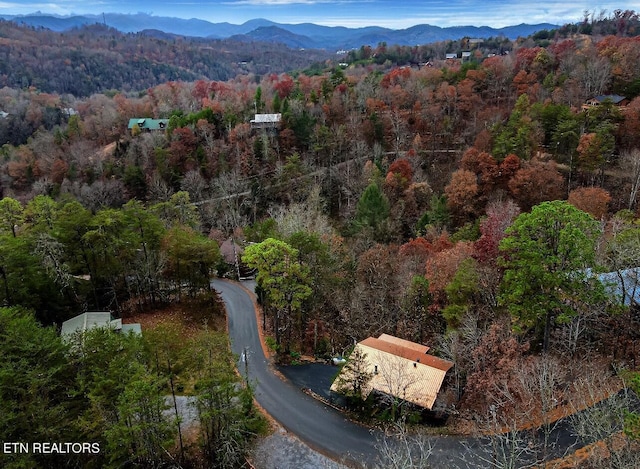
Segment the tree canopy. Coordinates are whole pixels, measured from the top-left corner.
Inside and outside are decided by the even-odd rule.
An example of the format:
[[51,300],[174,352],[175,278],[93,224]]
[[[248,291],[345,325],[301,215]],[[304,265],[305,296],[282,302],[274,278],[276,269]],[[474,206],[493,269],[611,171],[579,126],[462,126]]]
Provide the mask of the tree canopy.
[[500,302],[513,316],[517,327],[521,330],[535,329],[537,334],[543,341],[544,351],[548,348],[550,330],[555,322],[566,322],[581,311],[582,306],[603,300],[603,287],[591,273],[595,267],[595,249],[600,230],[599,224],[588,214],[563,201],[552,201],[536,205],[530,213],[521,213],[507,230],[507,237],[500,242],[500,250],[503,256],[502,266],[506,269],[501,286]]

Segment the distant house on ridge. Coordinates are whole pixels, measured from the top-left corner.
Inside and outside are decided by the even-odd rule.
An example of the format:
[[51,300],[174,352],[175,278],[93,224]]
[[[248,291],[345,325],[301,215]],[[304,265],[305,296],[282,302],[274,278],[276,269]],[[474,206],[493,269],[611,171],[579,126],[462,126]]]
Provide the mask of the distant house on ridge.
[[583,109],[587,109],[593,107],[598,106],[608,101],[615,105],[619,107],[623,107],[629,105],[629,99],[623,96],[618,95],[614,94],[615,95],[599,95],[591,98],[583,105]]
[[277,130],[280,126],[282,115],[279,113],[275,114],[255,114],[255,118],[250,121],[252,130]]
[[140,118],[130,118],[128,125],[128,129],[133,130],[137,126],[138,130],[153,131],[162,131],[167,129],[169,123],[169,119],[162,119]]

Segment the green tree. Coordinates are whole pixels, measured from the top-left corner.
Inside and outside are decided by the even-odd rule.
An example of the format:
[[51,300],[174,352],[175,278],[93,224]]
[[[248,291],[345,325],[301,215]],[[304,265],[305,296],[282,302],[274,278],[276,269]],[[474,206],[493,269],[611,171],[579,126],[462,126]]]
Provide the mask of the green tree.
[[[625,416],[624,433],[629,437],[635,440],[640,440],[640,412],[636,411],[628,411]],[[640,395],[640,373],[633,373],[630,382],[630,386],[632,390],[637,394],[635,395]]]
[[166,228],[170,228],[177,225],[183,225],[197,230],[200,225],[200,217],[196,206],[192,204],[189,193],[185,191],[179,191],[171,196],[169,201],[159,203],[151,207],[151,211],[157,215],[165,224]]
[[20,202],[10,197],[6,197],[0,200],[0,230],[12,233],[13,237],[16,237],[16,228],[22,223],[24,210]]
[[538,134],[542,133],[539,128],[539,124],[529,115],[530,111],[530,104],[528,95],[522,94],[518,99],[510,117],[507,123],[503,126],[496,127],[495,131],[494,144],[492,153],[495,158],[500,161],[510,154],[515,154],[522,159],[529,159],[540,142],[537,141]]
[[[0,308],[0,396],[0,441],[27,443],[53,441],[79,441],[79,430],[74,422],[84,404],[83,399],[69,399],[75,395],[74,373],[66,358],[67,348],[62,342],[55,329],[40,327],[33,314],[21,308]],[[69,455],[10,454],[0,453],[0,466],[7,468],[20,468],[39,467],[43,468],[72,467],[76,461]]]
[[166,231],[159,217],[150,210],[146,209],[142,203],[136,200],[132,200],[123,206],[123,211],[128,229],[132,232],[132,245],[136,250],[137,254],[133,263],[130,267],[132,276],[135,280],[134,290],[137,297],[142,298],[146,297],[150,300],[151,304],[155,304],[158,298],[160,286],[160,276],[162,268],[162,261],[160,253],[161,241]]
[[333,293],[339,286],[342,281],[340,273],[341,269],[340,263],[328,243],[324,242],[318,234],[299,231],[291,235],[288,239],[289,244],[293,247],[298,250],[300,259],[309,269],[310,277],[311,281],[309,285],[313,289],[313,293],[308,300],[312,309],[326,314],[331,307]]
[[254,109],[256,113],[261,113],[263,110],[265,104],[262,98],[262,87],[258,86],[255,93],[254,98]]
[[133,368],[134,374],[129,376],[121,394],[117,398],[115,407],[118,418],[105,429],[105,435],[111,467],[120,467],[124,464],[133,464],[144,467],[159,467],[163,464],[173,459],[168,451],[173,447],[177,427],[170,422],[165,413],[169,409],[163,393],[164,389],[159,378],[149,372],[138,362]]
[[368,363],[366,359],[367,355],[360,347],[355,347],[347,359],[336,379],[335,385],[338,392],[346,396],[357,403],[362,401],[365,397],[363,394],[368,384],[373,377],[373,373],[369,369]]
[[223,334],[205,330],[196,338],[191,354],[195,368],[195,391],[196,399],[195,406],[200,424],[201,433],[200,446],[208,466],[219,468],[233,468],[242,466],[252,438],[264,430],[265,422],[253,407],[253,391],[249,383],[240,383],[234,367],[234,361],[229,349],[227,337]]
[[19,236],[15,238],[10,234],[0,234],[0,304],[11,306],[21,306],[35,310],[39,320],[46,324],[50,324],[60,321],[65,316],[63,301],[59,289],[45,271],[42,260],[38,255],[36,247],[32,239],[26,236]]
[[173,410],[179,441],[181,462],[185,460],[185,450],[181,422],[181,417],[178,410],[177,392],[185,387],[192,375],[188,370],[189,354],[185,353],[184,340],[185,331],[181,327],[176,327],[172,324],[164,324],[145,332],[144,337],[145,346],[151,358],[151,367],[158,378],[164,381],[165,387],[170,392],[172,397]]
[[89,263],[87,247],[83,240],[85,233],[89,230],[92,217],[91,212],[83,207],[78,201],[73,201],[64,204],[60,209],[57,216],[53,221],[53,227],[54,237],[62,243],[65,247],[66,254],[74,274],[92,274]]
[[364,191],[357,204],[355,219],[355,225],[359,228],[366,228],[372,230],[375,239],[379,239],[383,235],[384,227],[384,223],[388,220],[390,212],[390,205],[387,198],[376,183],[371,183]]
[[499,301],[514,317],[516,327],[521,331],[535,329],[537,336],[542,338],[544,351],[548,350],[551,329],[555,322],[566,323],[579,313],[580,306],[603,300],[603,286],[588,272],[595,265],[595,247],[599,232],[599,224],[588,214],[563,201],[551,201],[534,206],[530,213],[522,213],[507,230],[507,237],[500,242],[500,249],[503,254],[502,265],[505,269]]
[[460,265],[452,281],[447,285],[445,289],[448,301],[448,305],[443,309],[442,313],[449,327],[454,328],[458,327],[463,316],[468,312],[475,302],[475,298],[478,294],[480,290],[479,285],[479,275],[477,271],[477,260],[470,258],[463,261]]
[[54,200],[47,196],[41,195],[37,195],[25,206],[24,215],[26,223],[29,227],[30,232],[37,231],[37,232],[52,231],[54,227],[54,223],[58,215],[58,205]]
[[120,467],[129,461],[147,467],[157,467],[169,458],[168,451],[174,441],[176,426],[166,412],[167,406],[164,398],[166,390],[156,374],[152,373],[142,337],[135,334],[118,334],[108,327],[92,329],[72,338],[71,357],[78,371],[77,378],[80,394],[87,396],[90,404],[81,418],[86,438],[101,443],[101,447],[106,448],[105,455],[108,459],[107,467]]
[[247,247],[242,257],[243,262],[252,268],[257,269],[256,283],[266,294],[267,305],[273,312],[273,328],[277,347],[282,345],[282,332],[286,332],[284,343],[284,351],[288,353],[290,349],[292,330],[295,322],[294,315],[298,320],[298,325],[304,324],[303,317],[303,303],[312,293],[309,268],[299,261],[299,252],[285,242],[273,238],[269,238],[258,244],[254,244]]
[[451,221],[451,216],[448,208],[446,196],[443,194],[439,196],[434,194],[430,200],[430,209],[422,215],[422,216],[418,221],[416,227],[416,231],[421,234],[423,234],[427,231],[427,227],[431,226],[435,227],[438,232],[448,227]]
[[166,261],[165,276],[170,280],[177,290],[178,300],[181,300],[182,290],[185,285],[193,298],[201,289],[210,290],[210,281],[214,274],[215,266],[219,263],[221,256],[219,247],[216,241],[205,237],[188,227],[176,226],[169,230],[162,241],[163,246],[162,250],[166,255]]
[[105,294],[100,298],[98,307],[104,302],[115,305],[116,310],[119,310],[119,301],[124,290],[125,279],[128,267],[134,260],[138,246],[134,244],[133,236],[128,227],[126,218],[122,210],[104,209],[95,214],[90,221],[88,229],[81,238],[86,247],[92,275],[92,282],[96,289]]

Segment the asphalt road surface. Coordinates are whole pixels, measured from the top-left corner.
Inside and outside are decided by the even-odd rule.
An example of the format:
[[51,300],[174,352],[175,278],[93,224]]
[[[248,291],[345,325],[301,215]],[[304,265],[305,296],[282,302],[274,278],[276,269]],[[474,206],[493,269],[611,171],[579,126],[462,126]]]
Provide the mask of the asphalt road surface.
[[[371,467],[379,460],[379,444],[383,436],[380,431],[368,429],[347,419],[338,411],[307,395],[289,381],[278,376],[265,356],[259,339],[253,291],[255,285],[252,281],[242,284],[216,279],[212,285],[219,291],[227,309],[228,325],[232,351],[239,357],[238,368],[243,375],[248,371],[249,380],[255,385],[255,398],[264,410],[287,430],[313,449],[352,466]],[[481,468],[491,466],[495,446],[490,440],[469,437],[441,436],[429,439],[432,451],[427,463],[434,468]],[[557,456],[576,450],[576,440],[569,428],[560,425],[552,436]],[[530,463],[532,455],[523,455],[523,460]]]
[[253,299],[247,292],[254,287],[249,283],[247,291],[235,283],[223,281],[214,281],[214,286],[220,293],[227,307],[228,325],[232,351],[239,357],[238,369],[243,373],[248,369],[249,380],[255,385],[255,397],[264,410],[284,427],[314,449],[337,458],[353,462],[372,463],[376,456],[375,438],[367,428],[357,425],[346,419],[338,412],[306,395],[287,381],[279,378],[273,371],[263,352],[258,335],[258,328]]

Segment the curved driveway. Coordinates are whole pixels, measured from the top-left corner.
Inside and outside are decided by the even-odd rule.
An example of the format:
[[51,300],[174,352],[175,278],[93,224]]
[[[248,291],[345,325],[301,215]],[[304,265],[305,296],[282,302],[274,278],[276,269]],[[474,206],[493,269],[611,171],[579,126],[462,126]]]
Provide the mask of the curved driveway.
[[[379,431],[371,430],[345,419],[341,413],[306,395],[286,380],[280,378],[274,373],[268,360],[265,356],[259,339],[252,282],[245,283],[246,288],[236,282],[214,280],[212,284],[220,294],[226,305],[229,331],[232,351],[239,357],[238,368],[243,375],[247,369],[249,378],[255,388],[255,398],[264,410],[284,427],[312,448],[328,455],[341,462],[362,466],[372,466],[378,457],[376,446],[382,435]],[[431,467],[452,468],[467,468],[486,467],[491,457],[488,441],[484,439],[443,436],[430,439],[433,450],[427,462]],[[561,437],[556,436],[557,449],[572,447],[575,443],[568,429],[559,430]]]

